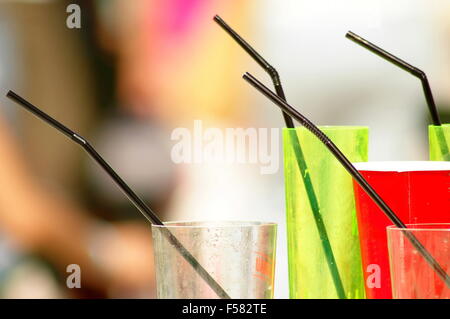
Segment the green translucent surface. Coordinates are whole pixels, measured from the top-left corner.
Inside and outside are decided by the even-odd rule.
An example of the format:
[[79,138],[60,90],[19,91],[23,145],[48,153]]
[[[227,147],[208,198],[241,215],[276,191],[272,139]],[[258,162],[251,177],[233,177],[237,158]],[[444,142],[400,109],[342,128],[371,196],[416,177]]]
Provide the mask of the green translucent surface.
[[[304,127],[293,129],[283,128],[284,165],[286,196],[290,298],[338,298],[328,266],[302,178],[292,145],[290,136],[292,130],[296,130],[312,182],[314,191],[318,201],[321,215],[325,225],[347,298],[364,298],[364,284],[362,270],[357,223],[352,181],[351,177],[320,141]],[[331,139],[352,162],[363,162],[368,160],[368,127],[329,126],[320,128]]]
[[450,161],[450,155],[448,149],[449,149],[450,135],[450,124],[443,124],[442,126],[438,126],[430,125],[429,128],[429,142],[430,156],[430,160],[435,161]]

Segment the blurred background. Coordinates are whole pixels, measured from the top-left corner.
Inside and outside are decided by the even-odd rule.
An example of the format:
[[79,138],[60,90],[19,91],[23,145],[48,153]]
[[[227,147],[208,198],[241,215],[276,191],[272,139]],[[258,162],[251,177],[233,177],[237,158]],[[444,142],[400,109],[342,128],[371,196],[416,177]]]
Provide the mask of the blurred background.
[[[281,147],[278,151],[281,169],[275,174],[261,175],[257,164],[173,164],[170,155],[172,146],[171,133],[177,127],[192,129],[194,120],[202,120],[204,128],[251,127],[282,128],[283,124],[281,113],[241,79],[242,72],[249,71],[270,85],[270,78],[211,19],[217,13],[255,47],[280,73],[288,100],[318,125],[366,125],[370,127],[370,160],[427,160],[427,125],[430,121],[419,80],[344,38],[349,29],[425,71],[429,77],[443,121],[450,121],[450,2],[418,0],[376,1],[340,0],[246,0],[147,0],[25,1],[1,0],[0,8],[0,298],[155,298],[155,287],[150,226],[104,174],[79,147],[5,98],[7,90],[12,89],[88,139],[119,173],[164,220],[233,219],[274,221],[279,223],[275,298],[288,298],[284,196]],[[68,264],[79,264],[82,271],[81,289],[67,289]],[[68,29],[66,7],[73,3],[81,7],[81,29]]]

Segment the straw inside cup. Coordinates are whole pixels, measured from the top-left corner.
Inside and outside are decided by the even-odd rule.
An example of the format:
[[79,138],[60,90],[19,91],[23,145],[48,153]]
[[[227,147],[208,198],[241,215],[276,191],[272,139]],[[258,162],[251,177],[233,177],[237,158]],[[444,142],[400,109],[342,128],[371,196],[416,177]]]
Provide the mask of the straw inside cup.
[[178,221],[168,222],[163,225],[152,225],[152,235],[154,244],[155,260],[155,269],[158,298],[207,299],[215,297],[210,290],[167,242],[161,234],[162,230],[168,229],[183,242],[185,246],[210,273],[222,286],[229,294],[236,298],[247,299],[273,298],[274,288],[276,251],[277,224],[257,221],[245,221],[202,220],[198,221]]
[[[354,42],[386,60],[416,77],[421,81],[425,97],[430,114],[434,125],[438,126],[442,125],[433,96],[430,84],[426,75],[423,71],[416,67],[415,67],[390,53],[372,43],[358,35],[348,30],[346,37]],[[444,134],[440,130],[436,131],[442,156],[444,156],[449,153],[449,146]]]
[[[321,141],[343,166],[359,185],[397,227],[402,228],[406,228],[406,226],[376,192],[340,150],[317,126],[270,90],[248,72],[242,76],[246,81],[280,108],[298,121],[303,125]],[[412,233],[405,232],[405,235],[412,244],[445,283],[450,288],[450,277],[429,252],[425,248]]]
[[[303,182],[307,191],[307,195],[322,245],[329,270],[335,286],[337,294],[340,299],[345,299],[346,295],[335,257],[333,251],[326,228],[320,213],[320,207],[313,186],[303,152],[300,145],[299,139],[294,129],[289,131],[291,142],[297,162],[299,171],[303,177]],[[278,71],[270,64],[246,41],[219,16],[215,15],[213,20],[235,40],[270,76],[277,94],[281,99],[286,100],[285,94],[281,82]],[[286,112],[282,111],[287,128],[295,128],[292,118]]]
[[416,223],[408,224],[408,229],[402,229],[395,226],[386,226],[386,232],[389,264],[389,268],[392,290],[392,297],[395,299],[450,299],[450,289],[443,284],[440,279],[428,266],[418,253],[414,246],[410,245],[407,236],[412,234],[421,241],[443,267],[450,269],[450,223]]
[[[153,211],[125,182],[109,165],[84,138],[50,116],[12,91],[9,91],[6,96],[42,120],[49,124],[81,146],[102,169],[107,173],[126,196],[148,221],[154,225],[163,225],[163,223]],[[194,257],[168,229],[164,228],[164,234],[167,239],[208,285],[220,298],[227,299],[231,298],[222,288],[197,261]]]

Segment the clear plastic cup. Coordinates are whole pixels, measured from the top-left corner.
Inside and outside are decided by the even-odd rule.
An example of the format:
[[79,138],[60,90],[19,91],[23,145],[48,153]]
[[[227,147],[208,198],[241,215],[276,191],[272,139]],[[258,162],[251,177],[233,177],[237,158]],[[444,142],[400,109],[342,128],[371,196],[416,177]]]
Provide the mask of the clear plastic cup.
[[415,236],[434,258],[443,269],[449,273],[450,269],[450,224],[410,224],[406,230],[393,226],[387,227],[388,246],[393,299],[450,299],[450,289],[410,242],[404,232],[409,232]]
[[210,222],[172,222],[164,223],[164,226],[152,225],[156,269],[157,291],[158,298],[165,299],[202,299],[219,298],[215,293],[167,240],[164,231],[169,230],[197,260],[227,293],[232,298],[249,299],[273,299],[277,224],[273,223],[238,221],[212,221]]

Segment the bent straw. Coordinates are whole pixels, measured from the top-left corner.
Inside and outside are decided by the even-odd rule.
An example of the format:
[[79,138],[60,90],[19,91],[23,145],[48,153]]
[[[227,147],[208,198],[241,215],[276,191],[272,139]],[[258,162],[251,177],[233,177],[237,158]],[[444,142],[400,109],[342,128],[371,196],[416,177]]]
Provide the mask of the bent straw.
[[[346,37],[361,46],[407,72],[420,79],[433,123],[436,127],[442,125],[437,109],[429,82],[425,72],[413,66],[379,47],[358,35],[348,30]],[[443,143],[439,143],[441,149],[441,153],[445,156],[449,153],[448,145],[442,130],[436,130],[437,138]]]
[[[277,94],[283,99],[286,100],[283,88],[282,87],[280,78],[277,70],[271,65],[251,46],[237,33],[219,16],[215,15],[213,19],[216,22],[221,26],[223,30],[227,32],[249,55],[268,73],[272,80]],[[287,114],[283,111],[283,116],[287,127],[294,128],[294,124],[292,118]]]
[[[12,91],[9,91],[6,96],[42,120],[49,124],[81,146],[100,166],[112,179],[134,205],[150,223],[163,226],[163,223],[153,211],[122,179],[83,137],[68,128],[44,112]],[[199,263],[195,258],[168,229],[162,227],[163,233],[174,247],[218,296],[224,299],[230,299],[230,297],[223,289]]]
[[[265,86],[253,76],[247,72],[242,77],[261,93],[299,122],[322,142],[366,193],[377,205],[392,222],[399,228],[407,228],[406,226],[376,192],[353,165],[333,142],[315,125],[309,120]],[[413,234],[409,232],[405,231],[403,233],[417,250],[424,258],[449,288],[450,286],[450,277],[446,272]]]
[[[345,299],[346,295],[328,236],[326,228],[321,216],[319,204],[316,196],[307,166],[299,140],[295,130],[288,130],[299,169],[303,179],[308,198],[320,239],[331,275],[337,294],[340,299]],[[269,74],[271,78],[277,94],[281,99],[286,100],[279,75],[277,70],[271,65],[249,44],[235,31],[219,16],[215,15],[213,19]],[[292,119],[286,112],[282,112],[287,128],[294,128],[294,124]]]

